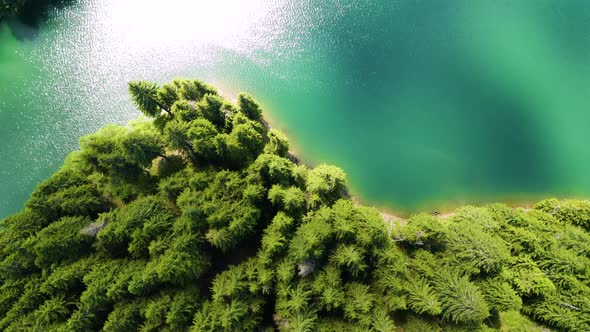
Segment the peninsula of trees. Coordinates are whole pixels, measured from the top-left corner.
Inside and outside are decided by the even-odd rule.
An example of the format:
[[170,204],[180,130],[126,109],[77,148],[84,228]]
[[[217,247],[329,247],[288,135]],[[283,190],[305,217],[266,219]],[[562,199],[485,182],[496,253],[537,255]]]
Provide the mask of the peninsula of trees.
[[442,218],[421,213],[402,222],[385,222],[375,209],[357,205],[347,198],[344,171],[325,164],[310,169],[290,155],[288,141],[282,133],[265,125],[259,103],[242,93],[234,104],[222,98],[213,87],[196,80],[178,79],[161,86],[147,82],[131,82],[128,87],[134,104],[150,119],[134,121],[127,126],[109,125],[80,140],[80,150],[72,153],[58,172],[37,187],[22,211],[3,220],[0,235],[0,330],[8,331],[432,331],[590,331],[590,202],[549,199],[536,204],[532,210],[514,209],[501,204],[459,208],[452,217]]

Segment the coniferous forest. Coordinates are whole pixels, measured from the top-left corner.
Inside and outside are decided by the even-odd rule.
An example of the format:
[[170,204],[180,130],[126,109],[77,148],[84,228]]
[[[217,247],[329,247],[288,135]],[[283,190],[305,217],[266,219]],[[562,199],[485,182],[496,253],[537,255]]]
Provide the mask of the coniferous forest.
[[0,331],[324,331],[590,331],[590,202],[548,199],[527,210],[494,203],[484,207],[465,206],[448,217],[419,214],[402,221],[385,220],[375,209],[358,205],[348,198],[343,170],[333,166],[305,167],[290,152],[286,135],[266,125],[258,102],[241,93],[235,103],[222,98],[215,88],[199,81],[179,79],[161,86],[143,81],[129,82],[129,93],[137,108],[150,119],[136,120],[127,126],[109,125],[79,140],[80,150],[70,154],[60,170],[36,188],[22,211],[2,221],[0,235]]

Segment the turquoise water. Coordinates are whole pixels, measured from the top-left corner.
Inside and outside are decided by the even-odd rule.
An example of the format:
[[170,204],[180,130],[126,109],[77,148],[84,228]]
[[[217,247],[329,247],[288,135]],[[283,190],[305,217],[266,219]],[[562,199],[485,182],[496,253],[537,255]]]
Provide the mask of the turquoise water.
[[88,0],[53,13],[37,32],[18,27],[15,37],[5,24],[0,31],[0,218],[20,209],[35,185],[59,168],[64,157],[77,146],[77,139],[109,122],[125,123],[138,115],[126,95],[126,82],[135,78],[164,82],[177,76],[197,77],[215,84],[229,97],[246,90],[260,100],[272,122],[288,134],[296,151],[308,164],[334,163],[346,170],[353,193],[371,204],[407,211],[473,202],[535,198],[551,195],[584,197],[590,195],[590,151],[587,147],[590,118],[590,2],[535,0],[430,1],[412,0],[363,1],[357,0],[193,1],[169,0],[164,7],[159,0]]

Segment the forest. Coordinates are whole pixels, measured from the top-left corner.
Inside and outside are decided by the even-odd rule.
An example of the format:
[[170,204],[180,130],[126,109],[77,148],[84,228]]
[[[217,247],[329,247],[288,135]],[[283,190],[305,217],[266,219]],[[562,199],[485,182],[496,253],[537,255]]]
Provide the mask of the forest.
[[447,218],[421,213],[402,221],[386,221],[376,209],[354,203],[347,194],[345,172],[332,165],[306,166],[291,154],[286,136],[266,123],[260,105],[252,97],[241,93],[234,102],[223,98],[214,87],[197,80],[178,79],[162,85],[144,81],[129,82],[130,99],[145,116],[124,126],[109,125],[79,140],[80,149],[69,154],[61,169],[35,189],[23,210],[1,221],[0,242],[0,331],[524,331],[590,331],[590,201],[548,199],[535,204],[532,209],[512,208],[502,204],[463,207]]

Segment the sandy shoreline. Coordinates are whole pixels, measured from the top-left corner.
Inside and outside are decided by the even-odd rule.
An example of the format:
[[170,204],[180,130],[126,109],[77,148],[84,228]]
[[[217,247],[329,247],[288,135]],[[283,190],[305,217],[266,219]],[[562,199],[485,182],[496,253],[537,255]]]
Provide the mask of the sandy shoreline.
[[[411,216],[407,217],[403,217],[400,215],[395,214],[381,209],[377,209],[384,221],[391,224],[396,223],[405,224]],[[444,219],[452,217],[455,215],[455,210],[450,212],[446,212],[442,213],[436,212],[432,213],[431,215],[436,218]],[[529,211],[534,203],[519,205],[515,206],[506,204],[507,203],[500,203],[508,205],[511,209],[522,209],[526,211]],[[482,207],[481,205],[473,205],[471,206]],[[468,206],[468,204],[463,206]]]

